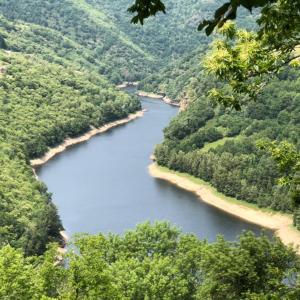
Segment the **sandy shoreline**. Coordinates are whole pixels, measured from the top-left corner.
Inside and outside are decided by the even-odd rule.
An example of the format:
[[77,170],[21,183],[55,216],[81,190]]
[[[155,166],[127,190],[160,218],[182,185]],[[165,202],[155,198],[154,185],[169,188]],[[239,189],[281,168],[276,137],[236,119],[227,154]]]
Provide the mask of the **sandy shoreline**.
[[[179,107],[181,107],[180,103],[168,97],[168,96],[155,93],[151,92],[146,92],[141,90],[137,90],[136,95],[140,96],[141,97],[145,97],[162,100],[163,101],[167,104]],[[116,86],[119,89],[124,89],[128,87],[138,87],[139,82],[123,82],[123,83]]]
[[68,138],[61,144],[56,147],[49,149],[49,151],[44,154],[41,158],[34,159],[30,161],[30,163],[33,168],[41,165],[45,163],[55,156],[56,155],[64,151],[69,147],[76,144],[89,140],[92,137],[96,135],[104,132],[114,127],[116,127],[129,122],[139,117],[142,117],[145,111],[146,110],[142,110],[135,113],[131,114],[127,117],[113,122],[108,123],[98,128],[92,128],[86,133],[78,137],[74,138]]
[[147,97],[155,99],[158,99],[163,101],[167,104],[175,106],[180,107],[180,103],[177,102],[169,98],[169,97],[154,93],[147,92],[138,90],[136,94],[141,97]]
[[163,99],[164,97],[165,96],[161,95],[155,93],[142,91],[138,90],[137,93],[137,95],[143,97],[147,97],[157,99]]
[[[92,137],[96,135],[104,132],[114,127],[116,127],[129,122],[139,117],[142,117],[145,111],[146,110],[142,110],[135,113],[128,115],[128,117],[112,122],[108,123],[103,126],[99,128],[93,128],[86,133],[78,137],[74,138],[68,138],[61,144],[56,147],[50,149],[45,155],[40,158],[29,161],[32,167],[33,174],[37,181],[39,179],[34,168],[45,163],[58,154],[64,151],[71,146],[88,140]],[[65,245],[57,248],[59,255],[57,259],[57,264],[61,263],[63,259],[63,255],[66,251]],[[67,244],[69,240],[69,236],[67,235],[66,231],[62,230],[60,234],[65,244]]]
[[116,86],[117,88],[122,89],[129,87],[136,87],[138,86],[138,82],[123,82],[123,83]]
[[[153,177],[162,179],[170,182],[186,190],[193,192],[198,196],[206,203],[237,217],[260,226],[274,230],[277,236],[281,239],[284,244],[288,245],[292,244],[295,248],[300,246],[300,232],[292,227],[293,221],[291,215],[283,214],[274,212],[274,213],[264,211],[246,206],[241,202],[241,204],[231,202],[217,196],[209,187],[196,183],[189,179],[178,174],[179,173],[165,171],[160,168],[154,163],[149,166],[149,172]],[[300,250],[299,247],[296,251],[300,254]]]

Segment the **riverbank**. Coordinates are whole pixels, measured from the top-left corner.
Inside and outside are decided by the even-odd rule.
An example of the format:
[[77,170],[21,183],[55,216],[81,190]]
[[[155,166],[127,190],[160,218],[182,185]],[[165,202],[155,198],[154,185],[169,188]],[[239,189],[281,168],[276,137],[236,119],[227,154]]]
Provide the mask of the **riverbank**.
[[[288,245],[292,244],[296,248],[300,246],[300,232],[295,229],[292,225],[293,223],[292,216],[287,214],[272,212],[266,209],[261,209],[254,205],[225,196],[217,192],[216,189],[201,180],[187,174],[176,172],[163,167],[158,166],[155,162],[149,166],[149,173],[154,177],[168,181],[186,190],[193,192],[206,203],[224,211],[236,217],[269,229],[273,230],[277,236],[281,239],[284,244]],[[300,251],[299,247],[297,251],[300,255]]]
[[166,96],[150,92],[141,91],[137,91],[137,93],[136,94],[141,97],[146,97],[150,98],[157,99],[164,101],[167,104],[175,106],[180,107],[180,103],[177,103],[179,102],[173,100]]
[[41,165],[45,163],[51,159],[56,155],[64,151],[69,147],[76,144],[81,143],[88,140],[92,137],[99,134],[104,132],[114,127],[116,127],[129,122],[137,118],[142,117],[145,111],[146,110],[142,110],[135,113],[131,114],[127,117],[113,122],[108,123],[98,128],[92,128],[86,133],[78,137],[74,138],[68,138],[61,144],[56,147],[52,148],[41,157],[36,159],[31,160],[30,163],[33,168]]
[[[174,100],[164,95],[151,92],[147,92],[139,90],[137,90],[136,95],[141,96],[139,97],[144,97],[162,100],[163,101],[167,104],[179,107],[181,107],[181,106],[180,102]],[[124,89],[128,87],[138,87],[139,82],[125,82],[116,86],[119,89]]]
[[138,82],[123,82],[123,83],[116,86],[117,88],[122,89],[129,87],[136,87],[138,86]]

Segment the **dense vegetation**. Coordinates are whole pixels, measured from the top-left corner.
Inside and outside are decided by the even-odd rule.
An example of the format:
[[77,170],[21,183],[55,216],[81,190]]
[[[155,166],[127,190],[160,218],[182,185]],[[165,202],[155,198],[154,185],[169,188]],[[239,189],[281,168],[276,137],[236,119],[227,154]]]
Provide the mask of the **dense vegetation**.
[[[130,38],[135,44],[155,58],[155,63],[159,71],[163,66],[172,61],[175,61],[184,55],[189,53],[198,46],[208,42],[208,38],[203,34],[199,34],[195,29],[196,24],[200,18],[209,16],[212,10],[216,8],[220,0],[216,1],[209,7],[203,4],[207,1],[179,0],[170,0],[166,1],[168,12],[166,15],[158,14],[155,19],[149,20],[142,26],[134,25],[130,23],[131,15],[125,10],[132,4],[132,0],[87,0],[87,2],[104,11]],[[126,8],[120,10],[120,7]]]
[[[243,64],[241,49],[252,49],[240,45],[266,46],[258,42],[256,35],[245,36],[240,43],[241,32],[236,32],[236,42],[225,41],[218,49],[230,53],[233,64],[225,64],[217,51],[213,53],[208,75],[198,61],[207,49],[208,38],[193,31],[200,18],[208,18],[224,1],[169,0],[165,2],[168,15],[149,22],[143,27],[135,27],[129,24],[130,16],[125,12],[131,1],[85,0],[0,0],[0,128],[0,299],[252,299],[299,299],[299,258],[291,248],[286,247],[278,240],[245,233],[234,242],[227,242],[221,237],[211,244],[180,232],[166,223],[144,224],[122,236],[114,235],[78,236],[66,257],[67,265],[61,266],[59,260],[56,242],[62,244],[59,232],[63,227],[46,187],[34,177],[28,160],[42,155],[51,147],[59,144],[66,138],[79,135],[90,129],[124,117],[141,108],[136,98],[115,90],[108,80],[113,83],[139,80],[150,74],[140,85],[144,90],[164,92],[176,99],[186,98],[189,104],[186,110],[180,113],[165,130],[165,140],[155,151],[158,163],[172,169],[187,172],[210,182],[225,194],[266,207],[289,212],[296,211],[295,220],[300,228],[300,198],[291,187],[299,183],[298,171],[300,122],[299,113],[300,88],[299,71],[287,68],[275,77],[255,102],[243,103],[244,98],[237,96],[233,103],[227,94],[218,101],[230,107],[241,108],[239,112],[213,104],[205,94],[214,87],[249,95],[248,71],[258,67],[258,77],[272,71],[277,61],[271,54],[267,65],[260,64],[268,57],[270,49],[285,53],[278,58],[285,62],[296,43],[299,33],[296,13],[288,25],[285,17],[273,27],[272,21],[280,16],[290,1],[255,1],[267,4],[279,2],[279,16],[271,9],[262,13],[262,25],[272,29],[270,34],[264,33],[268,43],[276,38],[275,48],[264,48],[261,56],[251,56],[250,63]],[[253,25],[253,17],[242,16],[243,26]],[[254,1],[231,1],[237,5]],[[136,3],[148,4],[154,2],[137,0]],[[289,43],[285,46],[285,36],[289,36]],[[224,35],[232,32],[230,25]],[[298,7],[288,6],[289,12]],[[162,73],[154,74],[162,66]],[[280,180],[289,183],[280,186]],[[286,154],[282,163],[282,153]]]
[[[170,17],[160,19],[164,24],[162,32],[160,25],[154,22],[143,28],[130,25],[126,9],[120,12],[118,2],[70,0],[60,1],[12,1],[0,0],[0,24],[1,46],[1,76],[0,80],[1,92],[0,120],[1,124],[1,175],[0,179],[1,215],[1,224],[0,245],[9,244],[17,248],[22,248],[26,255],[44,252],[47,242],[60,240],[59,232],[62,228],[58,215],[45,186],[37,182],[28,163],[30,159],[40,156],[46,152],[48,148],[61,143],[65,138],[81,134],[93,126],[100,126],[107,122],[121,118],[141,107],[136,99],[115,91],[102,74],[114,83],[140,79],[160,65],[187,53],[204,41],[204,35],[197,39],[197,33],[193,32],[193,23],[199,12],[209,15],[207,9],[201,2],[189,4],[191,9],[182,11],[184,2],[173,1],[169,2]],[[189,18],[189,22],[182,24],[184,18]],[[122,5],[127,6],[130,2],[124,1]],[[170,34],[177,29],[178,35]]]
[[140,104],[136,98],[131,98],[125,93],[117,92],[102,78],[84,71],[80,72],[45,62],[34,57],[3,53],[2,61],[6,70],[1,82],[2,90],[1,98],[4,99],[2,110],[3,115],[1,119],[4,123],[3,128],[7,128],[7,140],[13,143],[22,143],[29,158],[37,157],[44,153],[48,146],[54,146],[62,142],[66,136],[76,136],[88,130],[90,125],[98,127],[108,122],[124,117],[140,108]]
[[270,240],[266,236],[256,237],[251,233],[243,233],[236,242],[226,242],[223,238],[219,237],[216,242],[210,244],[190,234],[183,234],[175,228],[165,223],[157,223],[153,225],[146,223],[138,226],[135,230],[129,231],[123,236],[111,235],[80,236],[75,239],[76,251],[70,251],[67,256],[68,260],[68,268],[56,264],[57,252],[54,245],[41,257],[24,258],[23,253],[8,246],[4,247],[0,250],[0,299],[36,299],[123,299],[181,300],[188,299],[223,299],[228,300],[253,299],[299,299],[300,292],[297,274],[300,268],[299,259],[291,248],[286,248],[278,239]]
[[[200,60],[203,55],[207,49],[207,46],[199,46],[197,49],[179,59],[174,62],[170,63],[166,66],[159,72],[155,74],[149,76],[139,82],[139,89],[149,92],[164,93],[169,97],[175,101],[179,101],[183,100],[188,97],[187,92],[193,92],[192,90],[187,88],[190,82],[198,81],[197,83],[201,80],[206,82],[211,88],[212,86],[210,80],[208,80],[208,76],[203,74],[203,69],[200,64]],[[201,88],[204,86],[204,82],[201,83]],[[197,85],[193,85],[194,87]]]
[[256,147],[259,140],[268,140],[287,141],[299,148],[300,110],[299,112],[300,90],[299,71],[287,69],[278,79],[273,80],[259,97],[258,101],[243,107],[241,111],[237,111],[213,105],[204,95],[211,85],[207,78],[194,79],[186,88],[190,104],[187,109],[178,115],[165,130],[165,139],[162,145],[158,146],[155,151],[158,163],[178,171],[186,172],[210,182],[222,193],[257,204],[262,207],[270,207],[277,210],[288,211],[293,211],[293,207],[286,188],[278,186],[278,179],[282,176],[269,153]]
[[[13,20],[20,20],[29,23],[31,28],[46,40],[54,34],[57,42],[61,43],[57,51],[60,56],[69,56],[68,51],[70,47],[74,49],[79,48],[83,55],[82,60],[86,60],[92,64],[98,64],[97,68],[100,73],[107,76],[115,82],[119,82],[125,80],[137,80],[147,73],[147,68],[152,60],[151,56],[142,50],[121,32],[109,18],[99,10],[96,10],[83,0],[70,1],[66,0],[62,1],[38,1],[27,0],[23,1],[0,1],[0,12],[7,18]],[[65,43],[59,40],[60,35],[64,36]],[[32,24],[43,26],[43,28],[32,26]],[[37,37],[33,37],[36,43]],[[140,71],[145,69],[145,73]]]
[[26,254],[37,253],[41,254],[49,241],[60,240],[59,231],[63,229],[51,200],[50,195],[44,185],[36,180],[28,163],[29,159],[42,155],[52,146],[59,144],[67,137],[73,137],[87,131],[92,126],[98,127],[108,122],[125,117],[130,113],[140,109],[140,103],[136,98],[120,92],[116,92],[106,80],[94,73],[82,70],[78,71],[74,68],[67,68],[53,63],[49,63],[34,56],[2,51],[0,57],[2,73],[0,82],[1,90],[0,116],[1,128],[1,157],[0,195],[1,201],[1,215],[0,222],[1,226],[0,245],[9,244],[15,247],[22,247]]
[[[178,59],[170,61],[167,65],[163,65],[159,72],[150,75],[142,79],[139,83],[139,89],[149,92],[164,93],[173,100],[178,101],[184,100],[189,98],[188,93],[193,93],[194,90],[185,88],[191,83],[201,81],[200,85],[193,84],[193,88],[199,89],[200,87],[202,90],[204,85],[203,96],[210,89],[213,87],[216,80],[212,80],[211,76],[209,76],[204,68],[202,62],[205,55],[210,49],[209,44],[212,39],[210,38],[205,38],[199,33],[202,42],[188,52],[181,55]],[[250,30],[256,28],[255,21],[257,13],[254,11],[252,15],[243,10],[242,10],[239,17],[236,22],[241,27]],[[217,0],[213,5],[208,5],[211,10],[216,5],[220,3]],[[202,12],[201,16],[204,16],[208,14],[202,13],[205,7],[202,2]]]
[[43,54],[44,59],[54,60],[62,63],[66,60],[73,60],[81,65],[88,65],[107,77],[115,83],[140,80],[169,62],[173,61],[196,48],[200,44],[207,43],[207,39],[204,34],[200,35],[195,31],[194,27],[200,16],[208,16],[210,11],[217,5],[207,8],[201,1],[188,0],[188,10],[186,6],[186,1],[168,1],[169,12],[168,16],[161,16],[158,21],[149,22],[146,26],[142,27],[130,24],[130,15],[125,10],[131,4],[130,0],[115,1],[81,0],[58,0],[54,1],[38,0],[13,1],[0,0],[0,11],[6,19],[13,20],[14,24],[2,18],[2,24],[7,30],[0,32],[10,50],[31,53]]

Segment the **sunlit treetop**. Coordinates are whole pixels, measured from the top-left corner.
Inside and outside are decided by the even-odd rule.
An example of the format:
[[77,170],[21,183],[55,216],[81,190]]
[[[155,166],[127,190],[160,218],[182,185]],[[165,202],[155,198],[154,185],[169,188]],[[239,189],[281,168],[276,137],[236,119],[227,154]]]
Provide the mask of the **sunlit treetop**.
[[203,64],[208,73],[214,75],[217,79],[223,83],[222,87],[213,89],[209,93],[210,97],[225,106],[234,108],[238,110],[250,99],[255,99],[264,86],[267,84],[269,79],[287,65],[299,66],[299,54],[293,49],[287,52],[287,47],[281,50],[271,49],[266,42],[264,38],[260,38],[258,33],[236,28],[232,21],[229,21],[217,31],[225,38],[216,40],[212,45],[211,50],[205,58]]
[[[221,40],[213,43],[212,50],[206,58],[204,64],[208,72],[216,77],[219,81],[223,82],[222,88],[211,89],[209,95],[212,99],[226,106],[239,110],[243,104],[250,100],[255,99],[271,77],[279,72],[287,65],[295,67],[299,66],[300,50],[300,0],[232,0],[226,2],[217,9],[211,20],[199,20],[198,30],[205,30],[209,36],[215,29],[225,37]],[[131,21],[135,23],[143,23],[144,19],[154,15],[158,12],[165,12],[165,5],[159,0],[136,0],[134,5],[130,7],[129,11],[136,14]],[[231,20],[235,19],[241,6],[251,11],[255,8],[260,8],[260,13],[257,19],[258,28],[256,32],[250,32],[236,29]],[[209,7],[210,3],[204,4]]]

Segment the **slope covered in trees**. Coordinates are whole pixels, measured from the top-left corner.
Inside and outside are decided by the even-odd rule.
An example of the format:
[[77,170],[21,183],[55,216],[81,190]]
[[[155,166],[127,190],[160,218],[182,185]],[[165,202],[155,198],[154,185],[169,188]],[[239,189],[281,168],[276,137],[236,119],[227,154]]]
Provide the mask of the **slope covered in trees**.
[[[2,18],[2,27],[6,27],[1,34],[7,42],[9,49],[36,53],[45,52],[43,56],[53,60],[53,53],[56,60],[67,59],[75,59],[78,63],[91,66],[101,74],[105,75],[114,83],[140,80],[153,73],[169,62],[176,60],[202,44],[206,44],[208,40],[206,36],[197,32],[195,27],[200,17],[208,16],[220,1],[216,1],[210,8],[205,5],[206,1],[184,1],[172,0],[168,1],[168,15],[158,16],[158,20],[153,20],[141,27],[130,23],[131,16],[126,9],[132,4],[130,0],[117,1],[79,0],[48,1],[44,0],[7,1],[0,0],[0,12],[6,18],[15,23],[13,24]],[[47,51],[42,50],[41,42],[46,44]]]
[[106,13],[130,38],[135,44],[155,58],[155,64],[158,71],[169,62],[175,61],[191,51],[201,44],[207,44],[209,40],[204,33],[200,33],[195,30],[196,25],[200,18],[208,17],[211,13],[222,1],[218,0],[211,3],[211,8],[206,5],[207,1],[179,0],[170,0],[166,1],[167,10],[167,14],[157,14],[156,18],[145,22],[143,26],[134,25],[130,22],[132,15],[125,10],[132,4],[133,0],[87,0],[92,6],[98,8]]
[[1,89],[0,117],[1,123],[1,174],[0,178],[1,216],[1,224],[0,245],[9,244],[13,246],[23,248],[26,254],[42,253],[49,241],[60,240],[59,232],[62,228],[55,208],[45,186],[36,180],[28,163],[29,159],[39,156],[45,153],[49,147],[59,144],[67,137],[73,137],[87,131],[92,126],[98,127],[108,122],[125,117],[130,113],[140,109],[140,104],[138,100],[123,93],[115,91],[111,85],[104,79],[96,74],[84,70],[78,71],[74,68],[67,68],[39,59],[35,56],[2,51],[0,57],[2,73],[0,81]]
[[[91,70],[97,73],[101,73],[105,68],[105,62],[101,60],[101,57],[96,58],[93,52],[70,38],[65,36],[56,30],[50,29],[39,25],[26,23],[19,21],[11,21],[3,16],[0,16],[0,23],[1,35],[4,39],[5,43],[5,49],[10,51],[36,55],[49,62],[59,64],[59,65],[75,67],[79,70],[83,68]],[[121,78],[115,78],[116,82]]]
[[[200,80],[206,81],[208,85],[210,81],[207,75],[203,71],[200,61],[208,47],[206,45],[202,46],[202,44],[190,53],[175,61],[170,63],[159,71],[157,74],[153,74],[147,77],[140,81],[139,85],[139,89],[147,92],[164,93],[175,101],[180,101],[186,97],[186,93],[192,90],[187,88],[190,82],[197,80],[198,84]],[[204,82],[201,84],[201,88],[203,88]]]
[[[164,93],[169,97],[176,101],[179,101],[183,99],[189,98],[187,94],[189,92],[193,92],[191,88],[188,88],[189,84],[194,82],[196,80],[201,82],[200,87],[197,89],[205,87],[204,93],[208,91],[208,85],[211,89],[214,83],[212,78],[208,76],[207,72],[203,67],[203,60],[205,56],[210,49],[210,44],[214,39],[211,37],[205,37],[203,32],[197,32],[200,43],[197,43],[197,45],[176,59],[169,61],[156,73],[143,78],[139,83],[139,89],[147,92]],[[236,21],[239,27],[249,30],[256,28],[255,20],[258,14],[255,10],[252,14],[244,10],[241,10],[239,16]],[[204,18],[213,11],[216,6],[219,6],[222,1],[217,1],[210,3],[198,1],[201,2],[202,8],[200,15]],[[208,13],[203,13],[204,9],[206,9]],[[195,84],[192,88],[197,87]]]
[[[45,40],[54,35],[59,48],[59,53],[68,52],[69,48],[79,47],[88,61],[92,64],[98,64],[99,73],[105,75],[115,82],[119,82],[125,80],[131,81],[140,79],[149,71],[153,58],[135,44],[104,14],[99,10],[95,9],[83,0],[61,1],[44,1],[40,0],[36,1],[29,0],[21,1],[6,1],[4,0],[0,2],[0,12],[7,18],[11,20],[19,20],[28,23],[42,26],[42,29],[36,26],[31,27],[33,31],[38,33],[37,37],[33,37],[34,43],[42,35]],[[64,36],[65,43],[59,40],[59,36]],[[31,37],[29,36],[26,43],[31,44]]]
[[272,158],[267,152],[257,147],[257,142],[263,140],[287,141],[299,148],[300,109],[299,105],[300,97],[300,91],[299,70],[287,69],[280,77],[271,81],[256,102],[250,103],[239,111],[216,106],[205,96],[213,81],[205,77],[194,78],[185,89],[190,103],[186,110],[180,113],[165,130],[165,139],[162,145],[157,146],[155,153],[158,163],[178,171],[186,172],[210,182],[222,193],[257,204],[262,207],[271,207],[272,209],[292,212],[294,208],[290,199],[287,188],[278,186],[278,180],[281,176],[280,172]]

